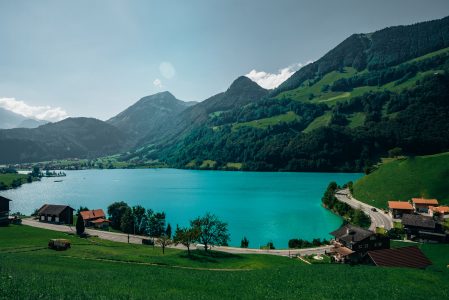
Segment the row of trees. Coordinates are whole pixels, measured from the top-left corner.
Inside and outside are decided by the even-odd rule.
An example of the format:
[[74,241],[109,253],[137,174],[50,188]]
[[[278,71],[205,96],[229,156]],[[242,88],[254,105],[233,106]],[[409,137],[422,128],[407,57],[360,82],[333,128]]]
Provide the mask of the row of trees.
[[185,246],[190,256],[190,247],[194,242],[198,242],[204,245],[205,250],[208,251],[212,245],[227,245],[230,237],[227,227],[227,223],[223,222],[216,216],[210,213],[206,213],[203,217],[196,218],[190,221],[190,226],[181,227],[177,225],[174,233],[172,236],[172,228],[170,224],[166,222],[166,214],[163,212],[155,212],[150,209],[147,210],[139,205],[131,207],[124,201],[112,203],[108,208],[108,214],[110,218],[112,228],[128,233],[146,235],[153,238],[153,242],[161,246],[163,253],[165,253],[165,248],[172,244],[181,244]]
[[335,193],[339,187],[336,182],[331,182],[328,186],[322,198],[322,202],[325,207],[331,210],[344,218],[347,222],[364,228],[368,228],[371,224],[371,220],[362,210],[353,208],[347,204],[343,202],[341,202],[335,197]]

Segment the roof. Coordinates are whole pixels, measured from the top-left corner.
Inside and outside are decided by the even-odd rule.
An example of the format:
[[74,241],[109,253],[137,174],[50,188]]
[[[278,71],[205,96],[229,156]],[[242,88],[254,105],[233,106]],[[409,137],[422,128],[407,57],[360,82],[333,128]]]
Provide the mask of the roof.
[[430,208],[433,212],[442,213],[440,214],[445,214],[449,213],[449,206],[438,206],[436,207],[430,207]]
[[39,209],[38,214],[40,215],[44,214],[49,215],[58,215],[63,212],[66,208],[68,208],[73,211],[74,211],[74,209],[67,205],[59,205],[45,204]]
[[346,256],[351,254],[355,252],[350,249],[346,247],[336,247],[331,250],[333,251],[340,254],[342,256]]
[[348,224],[343,226],[337,230],[330,233],[332,235],[337,238],[346,242],[352,242],[350,241],[358,242],[362,240],[375,234],[375,233],[369,230],[358,227],[353,225]]
[[425,228],[434,229],[436,224],[432,217],[420,215],[408,214],[404,214],[402,218],[402,224],[405,226],[412,226]]
[[110,221],[103,218],[101,218],[91,221],[93,223],[99,223],[110,222]]
[[437,199],[433,199],[417,198],[412,198],[412,202],[415,204],[419,204],[432,205],[437,205],[439,204]]
[[424,254],[420,249],[415,246],[409,246],[407,247],[369,251],[367,253],[372,260],[376,266],[393,267],[425,268],[433,263],[424,255]]
[[414,209],[413,206],[409,203],[405,201],[388,201],[388,207],[391,209],[408,210],[412,210]]
[[0,201],[9,201],[7,202],[13,201],[5,197],[1,196],[0,197]]
[[101,209],[97,209],[95,210],[81,211],[80,213],[83,220],[89,220],[99,218],[105,218],[105,214],[103,210]]

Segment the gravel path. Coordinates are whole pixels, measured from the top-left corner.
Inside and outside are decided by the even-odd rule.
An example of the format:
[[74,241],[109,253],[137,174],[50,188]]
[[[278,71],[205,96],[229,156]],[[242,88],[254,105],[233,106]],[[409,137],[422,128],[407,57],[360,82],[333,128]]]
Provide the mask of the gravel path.
[[[300,256],[316,254],[323,254],[333,248],[331,245],[321,246],[321,247],[301,249],[281,250],[267,250],[246,248],[230,247],[220,247],[222,246],[213,247],[213,250],[236,254],[267,254],[281,256]],[[34,227],[57,231],[61,232],[74,233],[76,232],[75,226],[60,225],[40,222],[33,219],[27,218],[22,220],[22,224]],[[93,236],[97,236],[102,239],[118,242],[127,243],[128,241],[128,234],[111,232],[92,229],[86,229],[85,232]],[[136,235],[129,235],[129,242],[135,244],[141,244],[143,238],[148,238],[148,237]],[[187,249],[181,245],[175,246],[173,245],[168,248]]]

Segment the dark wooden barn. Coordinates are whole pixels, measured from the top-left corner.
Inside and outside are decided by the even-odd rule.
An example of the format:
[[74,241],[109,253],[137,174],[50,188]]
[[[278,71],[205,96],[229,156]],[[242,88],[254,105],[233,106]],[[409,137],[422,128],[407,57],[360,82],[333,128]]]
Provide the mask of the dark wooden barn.
[[10,199],[0,196],[0,226],[5,226],[9,224],[9,218],[8,220],[10,209]]
[[73,215],[74,209],[69,206],[65,205],[60,205],[44,204],[38,211],[39,221],[44,222],[48,222],[62,224],[73,224]]

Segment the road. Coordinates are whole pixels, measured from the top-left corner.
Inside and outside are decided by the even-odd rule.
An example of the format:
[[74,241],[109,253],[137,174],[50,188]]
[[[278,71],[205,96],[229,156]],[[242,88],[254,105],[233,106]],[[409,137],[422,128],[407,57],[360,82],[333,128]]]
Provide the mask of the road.
[[[393,221],[389,214],[384,213],[383,211],[376,208],[372,206],[358,200],[353,197],[348,189],[344,189],[336,192],[336,198],[340,201],[346,203],[352,207],[357,209],[361,209],[365,213],[371,218],[371,225],[370,230],[374,231],[377,227],[381,227],[387,230],[391,229],[393,225]],[[371,210],[374,208],[376,211]]]
[[[323,254],[333,248],[332,244],[320,247],[301,249],[279,250],[267,250],[247,248],[227,247],[218,246],[213,248],[212,250],[235,254],[267,254],[281,256],[302,256],[316,254]],[[60,225],[40,222],[30,218],[26,218],[21,221],[23,225],[46,229],[60,232],[75,233],[76,231],[75,226]],[[85,232],[92,236],[97,236],[102,239],[118,242],[127,243],[128,241],[128,235],[124,233],[120,233],[91,229],[86,229]],[[136,244],[141,244],[143,239],[149,237],[136,235],[129,235],[129,243]],[[186,248],[181,245],[172,245],[168,248],[175,248],[185,250]]]

